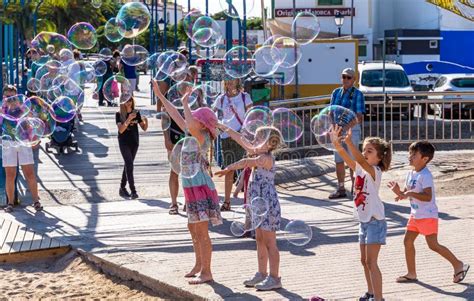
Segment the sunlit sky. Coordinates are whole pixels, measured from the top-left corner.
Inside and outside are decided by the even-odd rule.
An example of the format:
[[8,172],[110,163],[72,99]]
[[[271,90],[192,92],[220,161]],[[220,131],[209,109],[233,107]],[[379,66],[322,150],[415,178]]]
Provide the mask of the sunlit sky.
[[[261,17],[261,0],[233,0],[232,2],[238,11],[242,11],[243,1],[246,1],[247,9],[247,15],[248,17],[252,16],[256,16]],[[209,13],[213,14],[223,10],[220,3],[226,3],[226,0],[208,0],[209,6]],[[197,8],[204,12],[206,7],[205,6],[205,0],[190,0],[192,8]],[[188,0],[179,0],[176,2],[184,6],[186,11],[188,7]],[[271,0],[264,0],[264,4],[270,11],[271,4]],[[253,2],[253,9],[249,10],[249,5],[250,7]]]

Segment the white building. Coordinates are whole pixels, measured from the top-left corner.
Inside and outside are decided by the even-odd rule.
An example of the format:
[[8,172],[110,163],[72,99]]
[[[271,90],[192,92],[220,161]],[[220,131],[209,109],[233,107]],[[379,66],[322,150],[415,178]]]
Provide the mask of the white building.
[[[296,5],[297,11],[304,10],[310,10],[319,17],[322,34],[328,33],[337,36],[337,29],[334,18],[338,10],[344,17],[344,22],[341,31],[342,35],[351,35],[351,4],[355,5],[352,10],[353,36],[359,39],[359,60],[366,60],[381,59],[383,39],[386,39],[387,58],[392,59],[404,64],[422,60],[443,60],[474,67],[474,57],[471,52],[474,47],[474,22],[468,20],[453,13],[435,6],[423,0],[297,0]],[[293,4],[293,0],[274,0],[275,6],[273,10],[273,16],[286,22],[291,22]]]

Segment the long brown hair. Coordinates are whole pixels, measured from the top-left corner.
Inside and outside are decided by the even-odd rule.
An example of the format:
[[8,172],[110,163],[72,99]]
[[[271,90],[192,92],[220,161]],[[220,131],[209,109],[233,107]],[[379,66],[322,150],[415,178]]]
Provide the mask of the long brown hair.
[[377,155],[380,160],[378,167],[380,167],[381,171],[387,171],[390,167],[391,162],[392,158],[392,149],[390,143],[379,137],[368,137],[364,139],[363,145],[370,144],[376,149]]
[[126,104],[129,101],[133,102],[131,107],[132,111],[135,110],[135,101],[132,95],[129,100],[126,102],[120,104],[120,117],[121,123],[123,123],[127,120],[127,116],[128,112],[127,113]]
[[239,92],[243,92],[244,90],[240,79],[232,79],[228,80],[224,80],[223,86],[224,84],[224,90],[225,94],[228,94],[228,84],[232,82],[236,82],[236,90]]

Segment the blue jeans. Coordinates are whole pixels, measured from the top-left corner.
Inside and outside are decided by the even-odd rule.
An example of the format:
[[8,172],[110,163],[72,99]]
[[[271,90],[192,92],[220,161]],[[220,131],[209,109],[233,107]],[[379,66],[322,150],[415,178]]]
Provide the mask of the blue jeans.
[[363,223],[365,222],[359,222],[359,244],[386,244],[387,229],[387,225],[386,220],[379,220],[372,218],[369,222]]
[[[358,147],[361,140],[361,128],[360,123],[352,128],[352,138],[351,140],[353,144],[357,147]],[[336,152],[334,152],[335,163],[342,163],[344,162],[341,156]],[[349,150],[348,149],[346,144],[344,143],[342,144],[347,153],[353,158],[353,156]]]

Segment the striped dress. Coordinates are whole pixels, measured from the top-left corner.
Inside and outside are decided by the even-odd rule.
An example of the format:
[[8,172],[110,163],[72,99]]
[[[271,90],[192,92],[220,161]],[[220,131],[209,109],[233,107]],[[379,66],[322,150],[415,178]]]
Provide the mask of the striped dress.
[[219,198],[214,183],[209,175],[208,168],[209,163],[206,158],[212,142],[208,133],[205,133],[205,142],[200,146],[201,166],[197,174],[191,178],[182,177],[182,182],[184,193],[188,218],[188,223],[195,223],[205,221],[210,221],[215,226],[223,223],[219,207]]

